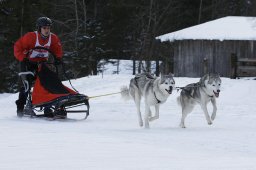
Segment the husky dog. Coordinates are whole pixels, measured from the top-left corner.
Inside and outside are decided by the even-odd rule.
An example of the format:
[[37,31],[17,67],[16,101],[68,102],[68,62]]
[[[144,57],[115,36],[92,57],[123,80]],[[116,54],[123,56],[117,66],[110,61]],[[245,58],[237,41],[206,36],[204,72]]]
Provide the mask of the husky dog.
[[[151,121],[155,120],[159,118],[159,105],[165,102],[175,87],[175,82],[172,74],[166,75],[162,75],[159,77],[155,77],[148,73],[144,73],[140,74],[137,74],[134,79],[133,77],[130,81],[129,89],[126,85],[121,88],[121,97],[127,100],[131,98],[133,98],[137,108],[137,112],[139,121],[139,126],[143,126],[143,122],[140,109],[140,103],[142,96],[144,96],[145,102],[145,113],[144,118],[145,128],[149,128],[149,121]],[[150,108],[150,106],[155,106],[155,114],[153,117]]]
[[[193,109],[196,104],[200,105],[205,115],[207,121],[209,125],[211,125],[216,116],[217,107],[216,104],[216,97],[219,97],[221,82],[220,76],[217,74],[207,74],[202,77],[198,83],[196,83],[190,84],[183,88],[181,92],[179,97],[177,99],[178,103],[181,105],[182,109],[182,116],[180,126],[185,129],[185,125],[184,122],[186,117]],[[213,111],[211,117],[209,116],[207,108],[207,105],[210,100],[213,106]]]

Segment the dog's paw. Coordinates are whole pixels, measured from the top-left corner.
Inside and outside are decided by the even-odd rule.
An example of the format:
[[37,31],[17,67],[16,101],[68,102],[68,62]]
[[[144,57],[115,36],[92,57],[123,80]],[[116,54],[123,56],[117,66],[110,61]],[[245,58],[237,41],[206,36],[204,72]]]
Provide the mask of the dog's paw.
[[212,125],[212,121],[208,121],[208,125]]
[[184,124],[182,122],[180,125],[181,128],[186,128]]
[[144,129],[145,128],[146,129],[150,129],[150,127],[145,125]]
[[143,122],[139,122],[139,126],[142,127],[143,127]]
[[149,123],[150,122],[145,121],[144,123],[144,127],[145,129],[149,129],[150,128]]

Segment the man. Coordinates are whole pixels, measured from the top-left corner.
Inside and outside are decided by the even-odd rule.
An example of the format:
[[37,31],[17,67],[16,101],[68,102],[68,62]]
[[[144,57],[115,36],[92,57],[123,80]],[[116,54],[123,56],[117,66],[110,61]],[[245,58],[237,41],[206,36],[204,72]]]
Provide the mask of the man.
[[[43,61],[48,59],[49,52],[47,50],[39,49],[34,49],[32,48],[39,47],[43,47],[48,49],[55,54],[58,60],[60,61],[62,57],[63,53],[61,44],[59,38],[54,34],[50,31],[52,24],[52,20],[47,17],[41,17],[37,19],[36,24],[37,31],[33,32],[29,32],[15,42],[14,47],[14,54],[16,58],[16,59],[20,61],[20,72],[28,72],[26,71],[36,72],[37,70],[37,66],[36,62],[39,61]],[[17,111],[17,115],[22,114],[28,95],[29,90],[24,86],[20,88],[19,97],[17,101],[16,99]],[[33,79],[29,78],[29,76],[25,76],[31,88],[31,84],[33,80]]]

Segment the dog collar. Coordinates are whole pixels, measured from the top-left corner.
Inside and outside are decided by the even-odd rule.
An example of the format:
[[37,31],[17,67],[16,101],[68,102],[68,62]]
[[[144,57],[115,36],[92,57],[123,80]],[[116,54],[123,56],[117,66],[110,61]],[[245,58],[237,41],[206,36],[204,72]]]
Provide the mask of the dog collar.
[[158,104],[162,102],[156,97],[156,95],[154,91],[154,95],[156,99]]

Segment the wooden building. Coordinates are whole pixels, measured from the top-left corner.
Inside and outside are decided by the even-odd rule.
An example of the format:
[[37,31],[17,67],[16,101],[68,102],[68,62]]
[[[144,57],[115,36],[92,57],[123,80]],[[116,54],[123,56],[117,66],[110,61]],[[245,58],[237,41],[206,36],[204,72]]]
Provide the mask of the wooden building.
[[218,73],[222,76],[227,77],[231,77],[232,72],[231,67],[231,55],[235,55],[239,58],[256,58],[256,17],[239,17],[229,16],[184,29],[157,37],[162,42],[170,42],[170,49],[173,50],[171,58],[173,58],[173,69],[175,76],[184,77],[199,77],[208,72]]

